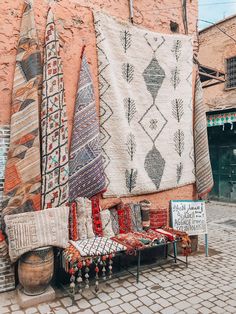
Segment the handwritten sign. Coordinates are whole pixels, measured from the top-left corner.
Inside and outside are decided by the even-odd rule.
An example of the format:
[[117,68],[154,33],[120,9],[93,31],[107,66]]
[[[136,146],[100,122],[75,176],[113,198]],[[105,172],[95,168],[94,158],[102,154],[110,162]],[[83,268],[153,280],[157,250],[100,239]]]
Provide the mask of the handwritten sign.
[[190,235],[194,235],[207,234],[207,224],[206,219],[205,202],[201,201],[171,201],[172,223],[173,228],[186,232]]

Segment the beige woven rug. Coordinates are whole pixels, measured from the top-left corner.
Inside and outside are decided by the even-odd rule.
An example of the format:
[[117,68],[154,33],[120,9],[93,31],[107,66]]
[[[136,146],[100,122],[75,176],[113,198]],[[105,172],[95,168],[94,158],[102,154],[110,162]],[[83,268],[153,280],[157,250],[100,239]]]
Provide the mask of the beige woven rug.
[[95,22],[99,71],[100,95],[100,109],[101,137],[106,176],[108,184],[105,196],[128,196],[155,192],[180,186],[195,182],[193,153],[192,114],[192,38],[184,35],[169,35],[152,32],[129,24],[121,23],[102,13],[95,13]]

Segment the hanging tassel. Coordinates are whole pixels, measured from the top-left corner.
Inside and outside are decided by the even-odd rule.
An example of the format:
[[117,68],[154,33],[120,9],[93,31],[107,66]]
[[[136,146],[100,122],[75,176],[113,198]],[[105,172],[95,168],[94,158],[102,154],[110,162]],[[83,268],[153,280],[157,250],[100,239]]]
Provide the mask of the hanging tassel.
[[109,278],[112,278],[112,266],[113,262],[112,259],[113,255],[111,253],[109,256]]
[[98,259],[96,259],[95,261],[94,259],[95,267],[95,274],[96,272],[95,279],[96,279],[95,284],[95,293],[97,294],[99,290],[99,270],[98,263]]
[[80,260],[77,265],[78,269],[78,273],[77,280],[76,279],[78,286],[78,290],[80,294],[82,291],[82,280],[83,282],[82,275],[82,270],[83,264]]
[[86,260],[85,275],[85,289],[88,289],[89,287],[89,271],[90,271],[89,267],[91,263],[89,259]]
[[69,274],[71,275],[70,280],[70,289],[73,295],[75,292],[75,278],[74,274],[75,274],[74,268],[70,265]]
[[106,261],[107,257],[106,256],[102,256],[102,277],[105,282],[106,279]]

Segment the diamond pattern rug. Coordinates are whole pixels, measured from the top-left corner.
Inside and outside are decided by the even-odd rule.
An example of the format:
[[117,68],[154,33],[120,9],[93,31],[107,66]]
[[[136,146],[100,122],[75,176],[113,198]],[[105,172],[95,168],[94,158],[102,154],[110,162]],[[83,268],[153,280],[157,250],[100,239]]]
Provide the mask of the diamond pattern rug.
[[98,11],[95,15],[95,23],[99,70],[100,102],[100,117],[102,150],[107,181],[107,190],[104,195],[105,197],[139,195],[168,189],[188,184],[195,182],[194,163],[190,153],[193,149],[193,140],[192,127],[193,123],[192,102],[192,40],[190,36],[160,34],[118,21]]

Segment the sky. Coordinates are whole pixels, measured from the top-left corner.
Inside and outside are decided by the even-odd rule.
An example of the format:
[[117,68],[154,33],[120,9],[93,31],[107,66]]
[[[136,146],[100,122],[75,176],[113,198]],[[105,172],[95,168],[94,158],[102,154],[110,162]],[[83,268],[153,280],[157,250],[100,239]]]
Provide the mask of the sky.
[[[236,0],[199,0],[199,19],[205,20],[213,23],[223,19],[231,15],[236,14]],[[199,22],[199,30],[211,25],[200,21]]]

